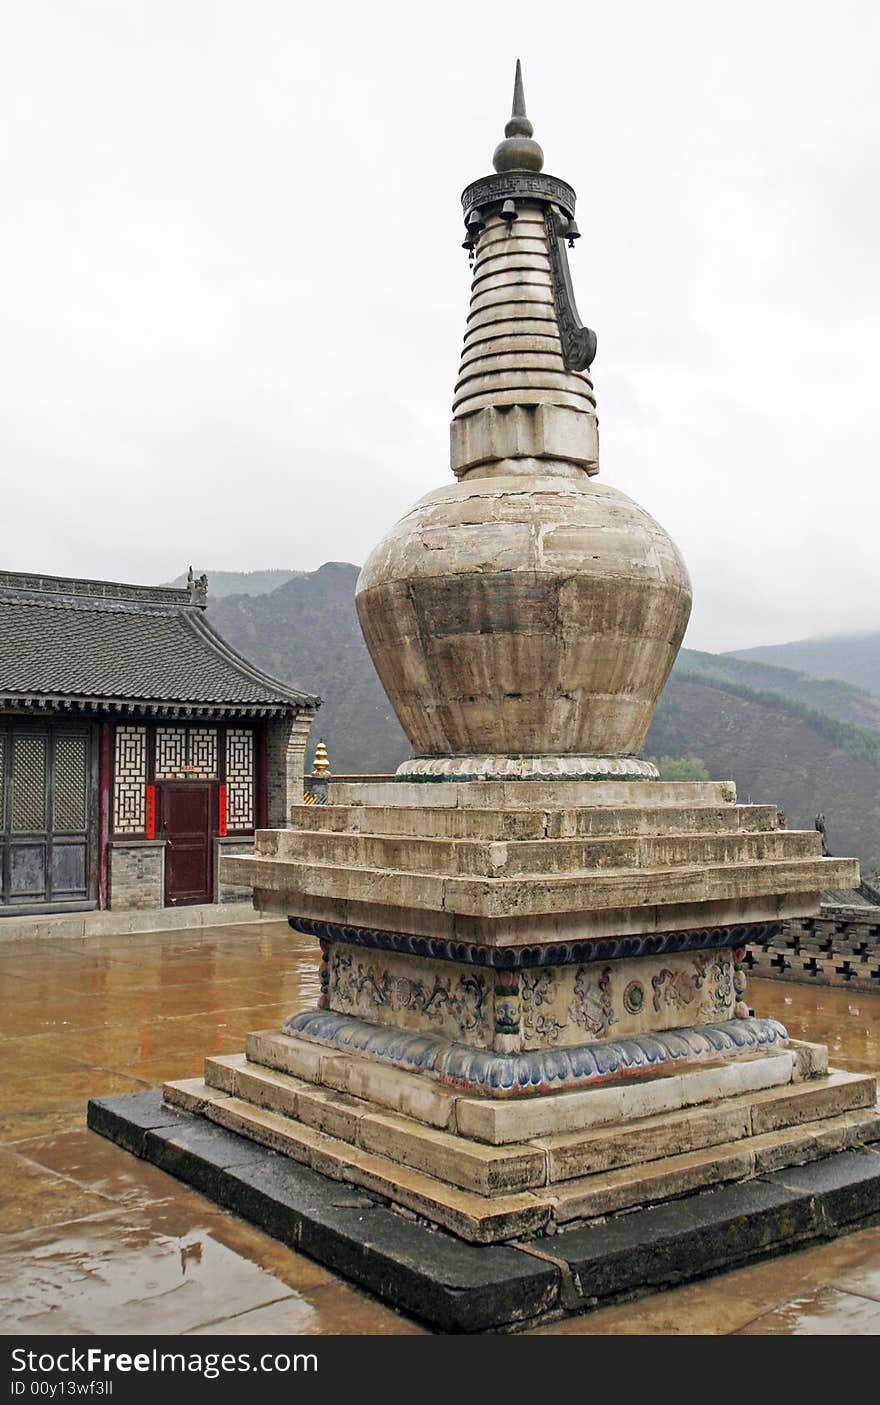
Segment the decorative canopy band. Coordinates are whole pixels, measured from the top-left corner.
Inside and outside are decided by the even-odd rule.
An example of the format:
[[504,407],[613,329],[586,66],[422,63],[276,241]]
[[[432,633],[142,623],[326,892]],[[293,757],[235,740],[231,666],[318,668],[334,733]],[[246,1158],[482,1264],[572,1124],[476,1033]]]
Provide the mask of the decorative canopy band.
[[558,206],[570,220],[575,214],[576,194],[573,188],[566,182],[549,174],[520,172],[508,172],[478,179],[467,186],[461,195],[465,224],[467,229],[469,217],[476,211],[484,215],[502,206],[506,200],[520,198]]
[[738,948],[753,944],[764,944],[780,933],[782,924],[778,922],[744,923],[693,929],[515,947],[491,947],[486,945],[328,922],[311,918],[292,916],[287,919],[293,930],[321,940],[488,968],[510,969],[587,963],[715,948]]

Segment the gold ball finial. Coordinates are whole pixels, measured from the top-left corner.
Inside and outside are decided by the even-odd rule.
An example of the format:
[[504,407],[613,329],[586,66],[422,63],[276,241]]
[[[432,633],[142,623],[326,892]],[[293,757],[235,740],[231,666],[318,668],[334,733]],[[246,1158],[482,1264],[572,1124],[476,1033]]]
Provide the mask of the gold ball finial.
[[313,768],[313,774],[320,776],[327,775],[330,771],[330,764],[327,749],[323,740],[320,740],[316,747]]

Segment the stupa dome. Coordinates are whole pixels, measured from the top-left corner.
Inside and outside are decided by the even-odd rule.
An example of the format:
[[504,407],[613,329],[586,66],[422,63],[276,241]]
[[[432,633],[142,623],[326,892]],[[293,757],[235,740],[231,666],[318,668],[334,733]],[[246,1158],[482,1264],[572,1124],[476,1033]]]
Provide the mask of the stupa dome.
[[520,154],[531,139],[518,63],[512,117],[495,157],[496,174],[470,184],[463,195],[467,247],[475,258],[469,312],[453,405],[450,462],[459,481],[430,493],[396,524],[368,557],[357,584],[357,604],[362,630],[378,674],[416,753],[398,774],[462,777],[652,775],[655,769],[637,756],[683,637],[692,604],[689,576],[679,551],[657,521],[624,494],[593,480],[599,469],[596,403],[589,371],[597,341],[576,312],[566,249],[578,236],[573,189]]

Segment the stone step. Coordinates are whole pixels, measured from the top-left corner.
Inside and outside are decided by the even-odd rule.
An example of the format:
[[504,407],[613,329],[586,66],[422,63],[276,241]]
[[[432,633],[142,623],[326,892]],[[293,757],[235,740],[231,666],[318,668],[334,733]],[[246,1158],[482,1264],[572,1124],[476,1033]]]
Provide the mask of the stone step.
[[[429,802],[419,807],[383,805],[356,806],[351,804],[293,805],[290,819],[294,829],[439,838],[460,838],[505,840],[528,840],[662,834],[763,832],[776,830],[776,807],[755,805],[607,807],[552,809],[507,809],[434,807]],[[261,845],[263,832],[257,831],[257,845]]]
[[358,1186],[477,1243],[498,1242],[641,1205],[671,1199],[705,1187],[748,1178],[763,1171],[798,1164],[880,1137],[880,1117],[875,1109],[863,1109],[788,1129],[753,1136],[561,1183],[517,1191],[500,1191],[487,1195],[468,1190],[382,1154],[323,1132],[299,1120],[211,1088],[202,1080],[187,1080],[166,1085],[165,1094],[168,1103],[201,1113],[211,1121],[307,1165],[322,1174]]
[[293,1119],[210,1089],[202,1080],[187,1080],[166,1085],[166,1100],[173,1105],[198,1112],[219,1125],[290,1157],[333,1179],[355,1185],[438,1224],[472,1243],[497,1242],[542,1230],[549,1220],[550,1208],[548,1197],[525,1192],[490,1197],[458,1188],[322,1132]]
[[791,1086],[827,1073],[827,1050],[822,1046],[793,1040],[783,1050],[712,1063],[674,1073],[619,1081],[599,1088],[565,1091],[528,1100],[479,1096],[451,1089],[427,1077],[386,1064],[359,1053],[348,1053],[276,1030],[250,1032],[245,1039],[249,1063],[362,1099],[428,1125],[494,1146],[514,1144],[536,1138],[618,1124],[663,1113],[673,1113],[717,1100]]
[[359,868],[490,878],[565,875],[625,869],[651,869],[709,864],[738,864],[821,857],[821,836],[813,831],[772,831],[726,834],[689,833],[685,835],[603,836],[586,839],[549,839],[502,841],[460,838],[436,838],[296,829],[259,832],[254,850],[259,857]]
[[717,902],[775,895],[814,894],[830,886],[844,887],[858,881],[858,865],[855,860],[814,857],[760,862],[686,864],[645,869],[622,868],[521,877],[449,876],[430,871],[419,872],[248,854],[223,858],[223,881],[250,886],[264,894],[281,893],[288,905],[305,896],[421,910],[487,919],[614,909]]
[[615,1212],[661,1202],[726,1182],[743,1180],[788,1166],[804,1164],[830,1154],[880,1139],[880,1108],[876,1104],[832,1117],[656,1160],[563,1183],[552,1198],[552,1220],[560,1226],[606,1216]]
[[[649,1116],[596,1129],[559,1134],[501,1149],[466,1142],[462,1134],[426,1126],[412,1118],[390,1113],[368,1100],[322,1088],[252,1063],[242,1055],[208,1058],[204,1078],[211,1087],[287,1114],[344,1140],[361,1141],[358,1124],[366,1117],[370,1126],[364,1146],[486,1194],[498,1186],[518,1189],[612,1169],[704,1147],[717,1142],[772,1132],[874,1105],[878,1093],[874,1077],[838,1071],[797,1084],[744,1093],[684,1112]],[[394,1147],[400,1146],[404,1154],[398,1159]]]
[[330,778],[327,798],[330,803],[344,805],[384,805],[420,808],[426,805],[439,808],[560,809],[595,807],[693,806],[734,804],[737,797],[733,781],[688,782],[624,780],[578,781],[568,780],[487,780],[460,782],[440,780],[336,783]]
[[367,1100],[325,1088],[255,1065],[241,1055],[206,1058],[204,1082],[212,1090],[293,1118],[311,1128],[477,1193],[488,1195],[518,1191],[545,1184],[547,1177],[547,1156],[544,1148],[527,1144],[493,1148],[391,1111]]
[[548,1157],[547,1179],[550,1183],[596,1174],[675,1155],[698,1151],[714,1145],[790,1129],[805,1123],[815,1123],[856,1110],[873,1109],[877,1099],[876,1081],[872,1076],[833,1071],[826,1077],[812,1079],[787,1087],[770,1089],[724,1099],[677,1114],[645,1118],[600,1130],[579,1131],[536,1140],[532,1143],[545,1149]]
[[483,1195],[521,1190],[632,1165],[837,1116],[858,1108],[873,1107],[878,1094],[874,1077],[838,1072],[797,1085],[731,1097],[699,1109],[652,1116],[591,1131],[581,1131],[494,1148],[389,1111],[369,1101],[250,1063],[244,1055],[208,1057],[203,1081],[214,1090],[298,1120],[307,1126]]

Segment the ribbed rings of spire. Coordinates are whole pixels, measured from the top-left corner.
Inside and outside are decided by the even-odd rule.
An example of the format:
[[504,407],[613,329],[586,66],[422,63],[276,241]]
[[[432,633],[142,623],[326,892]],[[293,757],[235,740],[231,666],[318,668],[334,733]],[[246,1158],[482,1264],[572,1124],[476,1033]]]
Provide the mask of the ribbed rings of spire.
[[542,206],[526,206],[521,200],[516,202],[518,218],[512,224],[496,215],[489,216],[480,237],[473,275],[469,315],[453,405],[455,419],[492,406],[554,404],[592,412],[596,407],[590,375],[564,367],[554,299],[549,250]]

